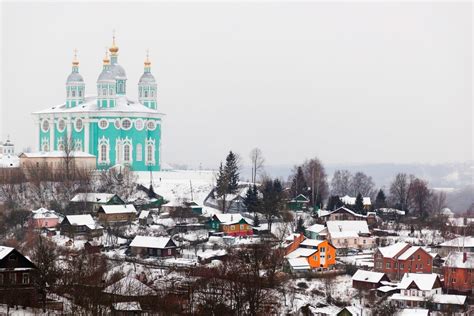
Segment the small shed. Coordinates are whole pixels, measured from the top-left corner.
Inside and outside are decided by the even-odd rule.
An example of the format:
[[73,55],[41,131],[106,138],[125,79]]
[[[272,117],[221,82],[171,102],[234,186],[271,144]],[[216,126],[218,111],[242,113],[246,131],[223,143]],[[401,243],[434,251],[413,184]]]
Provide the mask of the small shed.
[[151,212],[148,210],[142,210],[139,215],[139,224],[143,226],[149,225],[153,224],[153,218]]

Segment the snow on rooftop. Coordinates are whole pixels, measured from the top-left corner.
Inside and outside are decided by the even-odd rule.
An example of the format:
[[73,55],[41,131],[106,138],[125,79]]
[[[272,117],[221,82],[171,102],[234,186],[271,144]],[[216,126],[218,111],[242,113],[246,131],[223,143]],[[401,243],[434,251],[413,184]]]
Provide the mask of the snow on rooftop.
[[471,248],[474,247],[474,237],[470,236],[466,236],[468,237],[459,237],[452,240],[447,241],[440,244],[440,246],[445,247],[456,247],[458,248],[467,247]]
[[140,212],[139,219],[146,219],[149,215],[150,211],[146,210],[144,210]]
[[325,241],[323,240],[309,239],[305,239],[300,245],[304,246],[315,247],[316,247],[323,242]]
[[124,296],[139,296],[154,295],[155,291],[148,286],[141,282],[135,278],[129,277],[124,277],[115,283],[105,288],[103,291],[105,293]]
[[429,274],[413,273],[405,273],[401,281],[398,286],[399,289],[408,289],[408,288],[413,281],[416,284],[419,289],[419,290],[426,291],[434,289],[435,283],[438,278],[438,275],[434,273]]
[[96,224],[94,220],[90,214],[86,214],[82,215],[67,215],[66,218],[71,225],[76,226],[90,226],[95,227]]
[[[356,197],[351,197],[347,195],[340,198],[340,199],[344,204],[351,205],[355,205],[356,199]],[[366,205],[371,205],[371,201],[370,197],[363,197],[363,204]]]
[[71,200],[71,202],[81,202],[102,203],[106,203],[110,201],[115,195],[116,194],[108,193],[77,193]]
[[466,301],[467,297],[463,295],[443,294],[434,294],[433,297],[433,302],[436,303],[445,304],[460,305],[464,305]]
[[12,251],[15,249],[11,247],[1,246],[0,247],[0,260],[4,258],[6,256]]
[[357,237],[361,234],[370,234],[368,226],[366,221],[360,220],[358,221],[329,221],[325,224],[327,224],[328,234],[333,238],[338,238]]
[[407,308],[398,311],[394,314],[397,316],[428,316],[429,314],[429,310],[427,309],[416,309],[418,308],[412,309]]
[[0,168],[11,168],[18,167],[20,161],[18,156],[14,155],[7,154],[1,155],[0,153]]
[[385,274],[380,272],[367,271],[359,269],[352,277],[353,282],[354,281],[358,281],[372,283],[379,283]]
[[124,205],[126,204],[122,205],[102,205],[101,208],[103,210],[105,214],[113,214],[132,213],[136,213],[136,210],[134,205],[132,204]]
[[254,222],[247,218],[244,218],[242,215],[238,214],[215,214],[215,215],[220,222],[225,225],[237,224],[238,223],[243,219],[244,219],[244,221],[251,225],[254,224],[252,223]]
[[171,239],[170,237],[164,237],[144,236],[136,236],[132,241],[130,244],[130,247],[150,248],[159,249],[165,249],[167,244],[168,244]]
[[34,220],[35,219],[59,219],[59,218],[54,211],[43,208],[38,208],[40,209],[34,210],[32,211]]
[[[450,252],[445,261],[445,265],[446,267],[455,268],[474,269],[474,253],[466,252]],[[463,259],[465,258],[466,260]]]
[[132,301],[134,302],[123,302],[113,303],[113,307],[115,311],[142,311],[142,309],[140,303],[136,301]]
[[309,264],[307,259],[302,257],[297,257],[299,258],[289,258],[288,261],[289,264],[293,270],[310,270],[311,268]]
[[318,251],[316,249],[306,248],[297,248],[292,252],[285,256],[285,258],[289,259],[301,257],[308,257]]
[[421,249],[425,250],[422,247],[418,246],[412,246],[409,248],[401,254],[398,258],[398,259],[402,260],[406,260],[410,258],[414,253],[420,249]]
[[381,213],[388,214],[392,213],[400,215],[405,215],[405,211],[400,210],[393,208],[380,208],[376,210]]
[[384,258],[392,258],[394,257],[402,251],[405,247],[410,245],[404,242],[400,242],[389,246],[383,247],[379,247],[378,249]]
[[325,226],[320,224],[314,224],[312,225],[307,228],[306,227],[306,231],[312,232],[319,233],[325,229]]

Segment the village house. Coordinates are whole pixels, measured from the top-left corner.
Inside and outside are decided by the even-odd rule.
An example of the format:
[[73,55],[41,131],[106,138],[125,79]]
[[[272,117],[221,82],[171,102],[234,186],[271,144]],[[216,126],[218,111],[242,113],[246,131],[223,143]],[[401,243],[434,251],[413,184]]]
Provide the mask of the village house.
[[103,232],[103,227],[97,224],[89,213],[84,215],[69,215],[64,218],[60,225],[60,231],[61,235],[66,235],[70,237],[84,236],[88,238],[102,236]]
[[474,237],[472,236],[467,236],[465,237],[460,237],[447,241],[444,242],[439,245],[440,246],[439,251],[440,256],[444,257],[448,256],[450,252],[456,251],[460,251],[462,248],[462,251],[467,252],[474,253]]
[[321,240],[305,239],[300,243],[298,248],[289,253],[285,256],[292,271],[294,272],[304,270],[301,266],[305,266],[302,260],[295,260],[293,259],[304,258],[309,266],[309,269],[327,269],[332,267],[336,262],[336,248],[326,240]]
[[[347,195],[340,198],[340,200],[346,205],[350,206],[354,206],[356,203],[356,197],[352,197]],[[363,197],[363,204],[364,208],[366,211],[370,210],[371,206],[372,206],[370,197]]]
[[149,225],[153,224],[153,217],[150,211],[148,210],[142,210],[139,215],[139,224],[143,226]]
[[38,210],[34,210],[32,211],[32,215],[29,220],[29,226],[35,229],[50,228],[55,228],[59,223],[59,216],[53,211],[43,208],[39,208]]
[[128,205],[124,204],[122,205],[104,205],[100,206],[97,212],[99,222],[104,225],[115,225],[131,223],[136,217],[136,210],[133,204]]
[[251,220],[245,218],[239,214],[214,214],[210,220],[209,224],[211,229],[222,232],[226,235],[231,236],[248,236],[253,235],[252,223]]
[[283,242],[282,247],[284,250],[285,255],[286,255],[292,252],[298,248],[299,248],[300,244],[307,238],[302,234],[301,234],[294,233],[289,235],[291,236],[287,236]]
[[96,213],[100,206],[105,205],[120,205],[125,203],[118,195],[110,193],[77,193],[71,200],[71,207],[74,209],[78,209],[82,211],[86,210],[89,212]]
[[324,225],[318,224],[314,224],[305,229],[305,236],[310,239],[316,239],[321,240],[326,239],[327,235],[327,229]]
[[15,249],[10,247],[0,246],[0,302],[7,303],[12,305],[16,304],[26,306],[32,306],[38,301],[38,294],[35,289],[33,279],[36,267],[30,260]]
[[425,249],[419,246],[413,246],[407,243],[402,242],[384,247],[379,247],[374,254],[374,271],[386,273],[391,280],[398,280],[406,273],[431,273],[433,266],[433,256]]
[[130,244],[130,250],[133,255],[149,256],[164,257],[177,256],[177,246],[173,240],[169,237],[140,236],[136,236]]
[[382,218],[382,220],[386,221],[391,220],[397,220],[401,217],[405,216],[405,211],[400,210],[393,208],[380,208],[376,210],[377,215]]
[[310,201],[305,195],[301,194],[299,194],[299,195],[287,202],[289,210],[298,211],[307,210],[309,205]]
[[361,290],[366,291],[379,288],[379,287],[383,286],[382,281],[390,282],[390,280],[386,274],[379,272],[367,271],[359,269],[352,277],[352,286],[357,289]]
[[377,220],[375,212],[369,212],[365,215],[357,213],[345,207],[341,207],[333,211],[327,212],[319,212],[319,222],[324,223],[331,221],[354,221],[358,220],[365,221],[370,225],[376,223]]
[[438,275],[434,274],[406,273],[398,286],[400,293],[394,294],[388,299],[399,308],[404,308],[408,307],[415,308],[427,308],[433,311],[438,311],[441,313],[447,313],[451,315],[457,312],[463,312],[466,308],[466,296],[458,295],[442,294],[442,284]]
[[337,249],[372,249],[375,245],[375,238],[371,236],[368,226],[366,221],[359,220],[353,221],[346,220],[348,221],[327,221],[328,239]]
[[474,294],[474,253],[460,252],[451,252],[446,259],[443,267],[444,283],[445,289],[451,293]]

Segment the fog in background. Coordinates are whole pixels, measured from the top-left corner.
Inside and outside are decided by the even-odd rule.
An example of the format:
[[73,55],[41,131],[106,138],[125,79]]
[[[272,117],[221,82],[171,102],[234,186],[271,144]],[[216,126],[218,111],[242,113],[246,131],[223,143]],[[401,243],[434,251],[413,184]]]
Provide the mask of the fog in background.
[[112,29],[116,30],[120,64],[125,68],[128,77],[127,92],[133,98],[137,98],[137,82],[142,73],[145,51],[149,47],[153,73],[158,82],[160,111],[166,114],[163,125],[162,157],[165,162],[215,168],[230,149],[240,154],[248,165],[248,153],[254,147],[261,147],[268,165],[293,165],[316,155],[326,164],[369,163],[421,163],[464,162],[472,159],[473,136],[472,87],[472,3],[322,3],[135,3],[24,3],[2,2],[2,46],[0,132],[1,141],[9,134],[19,150],[35,146],[36,135],[31,112],[65,102],[65,79],[70,72],[74,47],[79,50],[80,72],[85,77],[87,94],[96,94],[95,82],[101,70],[105,47],[111,44]]

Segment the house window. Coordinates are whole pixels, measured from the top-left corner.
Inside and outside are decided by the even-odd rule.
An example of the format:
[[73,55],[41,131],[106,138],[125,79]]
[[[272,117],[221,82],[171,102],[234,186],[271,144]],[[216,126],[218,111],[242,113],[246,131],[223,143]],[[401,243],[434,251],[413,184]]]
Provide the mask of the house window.
[[386,268],[391,268],[391,266],[390,262],[387,262],[386,264]]
[[404,268],[404,264],[402,262],[400,265],[401,270],[402,269]]
[[23,273],[22,278],[22,283],[25,284],[29,284],[30,282],[29,278],[29,274],[27,273]]
[[328,258],[329,259],[331,259],[331,255],[329,253]]
[[82,130],[83,126],[83,122],[82,119],[77,119],[75,123],[76,132],[77,130],[78,132]]
[[12,254],[11,256],[10,254],[9,260],[12,261],[16,261],[17,257],[16,259],[16,255]]
[[155,148],[155,142],[153,139],[149,139],[147,140],[146,141],[146,164],[149,165],[154,165],[155,163],[155,154],[154,156]]
[[136,149],[136,160],[138,161],[142,161],[142,144],[137,144]]
[[141,119],[136,119],[135,122],[135,128],[138,130],[143,130],[144,126],[144,121]]
[[145,95],[144,93],[145,97],[148,97],[148,92],[149,91],[145,90]]
[[417,257],[418,260],[421,260],[421,256],[419,254]]
[[101,137],[103,138],[99,139],[99,163],[105,164],[109,162],[109,141],[105,137]]
[[420,264],[419,267],[421,269],[423,269],[423,264]]
[[147,124],[147,129],[151,131],[154,130],[155,130],[156,126],[155,122],[153,121],[148,121]]
[[325,252],[325,247],[321,247],[320,250],[320,252],[323,252],[321,253]]
[[397,268],[398,264],[396,261],[394,264],[394,268]]
[[363,243],[364,244],[366,244],[366,240],[364,238]]
[[10,273],[10,283],[12,284],[16,284],[16,273]]
[[235,226],[233,225],[231,225],[231,230],[235,230]]
[[2,274],[0,274],[0,284],[4,284],[4,275]]
[[107,145],[103,144],[102,146],[101,144],[100,156],[100,160],[101,162],[105,162],[107,159]]
[[168,249],[168,255],[172,255],[172,250],[170,249]]

